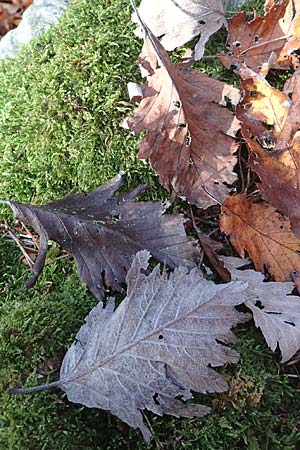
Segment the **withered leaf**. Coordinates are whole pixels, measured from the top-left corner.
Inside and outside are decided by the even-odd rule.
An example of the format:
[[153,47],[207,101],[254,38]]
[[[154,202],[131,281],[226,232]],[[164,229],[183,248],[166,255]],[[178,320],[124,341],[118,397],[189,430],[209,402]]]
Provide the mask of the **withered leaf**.
[[134,198],[145,190],[145,186],[141,186],[129,193],[123,193],[113,196],[114,192],[123,185],[122,174],[118,176],[88,194],[72,195],[44,206],[25,205],[20,203],[9,201],[4,202],[11,207],[16,218],[23,222],[30,224],[40,236],[40,250],[39,255],[34,265],[34,275],[28,280],[27,285],[32,286],[42,270],[45,260],[49,239],[53,240],[74,256],[81,282],[87,285],[96,298],[101,299],[105,288],[120,290],[135,253],[143,249],[149,250],[155,258],[169,265],[173,268],[179,265],[184,265],[190,268],[194,266],[199,254],[197,249],[186,236],[183,224],[185,219],[180,215],[163,214],[167,206],[160,202],[133,202]]
[[154,43],[163,66],[157,69],[154,65],[156,54],[147,36],[145,46],[140,61],[150,74],[146,83],[142,86],[143,98],[132,119],[128,120],[128,125],[134,132],[139,133],[144,130],[148,132],[141,142],[139,153],[139,159],[149,159],[152,167],[159,174],[162,185],[188,201],[201,207],[206,207],[215,203],[213,199],[207,196],[203,190],[203,185],[215,197],[221,201],[227,197],[229,192],[228,184],[232,183],[236,178],[233,168],[236,162],[236,158],[233,154],[237,149],[238,145],[234,137],[239,127],[239,123],[230,110],[226,108],[226,104],[236,105],[240,98],[239,91],[235,88],[219,81],[213,79],[197,71],[189,69],[183,64],[172,64],[169,57],[156,38],[152,35],[151,39]]
[[275,351],[278,345],[281,351],[283,363],[291,359],[296,352],[300,349],[300,298],[289,294],[293,291],[293,283],[289,282],[273,282],[263,283],[264,276],[253,270],[236,270],[246,264],[240,258],[223,258],[225,265],[232,275],[232,280],[244,281],[248,283],[248,287],[243,296],[248,295],[250,299],[245,302],[247,307],[251,309],[256,326],[261,329],[268,345],[272,351]]
[[[300,237],[300,217],[299,208],[300,194],[299,190],[300,182],[300,79],[300,74],[298,70],[287,83],[282,93],[269,86],[264,80],[257,78],[249,79],[242,83],[245,93],[241,106],[237,110],[237,114],[242,123],[242,133],[250,150],[250,157],[249,164],[252,170],[258,174],[261,180],[259,187],[263,196],[267,200],[275,207],[290,218],[293,232]],[[293,88],[291,99],[289,94]],[[252,92],[252,96],[247,93]]]
[[[292,231],[300,239],[300,197],[299,184],[300,180],[299,163],[300,133],[298,132],[290,152],[283,152],[279,151],[270,154],[260,146],[258,142],[253,138],[248,137],[246,140],[251,150],[249,165],[259,176],[261,180],[258,186],[265,200],[269,201],[273,206],[284,214],[289,217]],[[294,161],[292,161],[293,155],[295,155]]]
[[[284,157],[286,166],[293,165],[297,151],[293,152],[293,142],[300,127],[300,72],[296,71],[289,81],[286,83],[284,91],[281,92],[274,88],[262,77],[257,75],[251,71],[247,70],[247,79],[242,81],[241,85],[243,92],[243,98],[237,108],[237,117],[243,123],[242,132],[246,129],[247,133],[257,137],[262,146],[265,146],[265,137],[271,144],[274,155],[274,150],[280,150]],[[292,86],[292,95],[290,91]]]
[[245,63],[247,67],[264,76],[269,72],[270,68],[287,69],[292,64],[296,69],[299,63],[297,58],[291,57],[292,53],[300,47],[299,30],[299,18],[300,4],[299,0],[287,0],[278,4],[274,2],[268,5],[265,15],[261,18],[255,11],[253,20],[248,23],[247,12],[242,12],[238,13],[232,17],[228,29],[228,55],[218,55],[219,58],[227,68],[239,67],[241,63]]
[[181,396],[184,400],[192,398],[191,389],[198,392],[221,392],[227,390],[227,382],[212,368],[224,365],[228,362],[236,363],[239,358],[238,352],[222,344],[234,342],[235,337],[231,330],[234,325],[249,319],[248,315],[240,313],[234,307],[241,302],[241,295],[248,283],[238,282],[219,285],[204,279],[197,267],[188,273],[186,268],[180,267],[168,276],[165,271],[161,275],[159,265],[148,276],[144,274],[148,266],[149,252],[143,251],[136,255],[126,278],[128,289],[126,298],[114,312],[114,299],[110,298],[105,309],[99,304],[91,311],[76,337],[76,342],[70,347],[63,361],[60,374],[60,380],[49,385],[26,389],[12,389],[9,393],[28,393],[58,386],[66,392],[69,400],[90,407],[107,410],[135,428],[139,428],[148,442],[152,435],[145,425],[140,410],[147,409],[159,415],[168,414],[187,417],[200,416],[208,413],[211,408],[198,404],[184,403],[175,397]]
[[[162,36],[161,43],[166,50],[172,50],[188,42],[193,38],[201,34],[200,39],[196,45],[195,50],[195,59],[197,60],[202,58],[205,46],[210,36],[227,23],[225,16],[229,0],[178,0],[175,2],[172,0],[142,0],[139,9],[139,13],[143,20],[151,30],[155,36],[160,37]],[[141,37],[141,32],[137,28],[136,34]],[[136,15],[133,15],[133,21],[138,22]]]
[[294,271],[300,272],[300,240],[291,232],[289,220],[276,211],[271,205],[263,201],[256,203],[247,199],[244,193],[229,198],[225,201],[222,207],[222,215],[220,221],[220,228],[229,236],[232,243],[241,257],[245,257],[245,250],[254,262],[255,268],[259,271],[263,271],[265,266],[276,281],[291,281],[291,276]]

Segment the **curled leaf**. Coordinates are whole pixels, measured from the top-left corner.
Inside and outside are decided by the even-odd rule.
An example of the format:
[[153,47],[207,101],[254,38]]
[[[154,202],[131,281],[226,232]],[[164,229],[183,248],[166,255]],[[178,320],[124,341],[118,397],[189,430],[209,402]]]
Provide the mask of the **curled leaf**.
[[27,285],[31,287],[35,282],[41,271],[45,261],[49,239],[53,240],[74,256],[76,263],[80,280],[87,285],[96,298],[101,299],[106,288],[120,290],[132,261],[133,255],[143,249],[147,249],[159,260],[169,265],[173,268],[179,265],[184,265],[190,268],[195,266],[195,262],[199,255],[197,248],[188,240],[183,226],[184,220],[181,215],[162,214],[166,211],[166,205],[160,202],[133,202],[134,198],[145,190],[145,186],[141,186],[129,193],[121,193],[113,196],[114,192],[123,185],[122,174],[118,176],[88,194],[70,195],[44,206],[27,205],[10,201],[3,202],[11,207],[16,218],[32,226],[40,237],[40,248],[39,255],[33,267],[34,275],[28,280]]

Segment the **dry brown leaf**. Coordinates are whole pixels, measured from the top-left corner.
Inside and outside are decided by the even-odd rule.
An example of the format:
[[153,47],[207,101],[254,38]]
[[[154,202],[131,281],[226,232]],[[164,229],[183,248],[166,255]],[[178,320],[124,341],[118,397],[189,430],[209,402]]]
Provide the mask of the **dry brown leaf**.
[[291,79],[285,84],[284,92],[280,92],[270,86],[263,78],[256,75],[242,82],[244,97],[237,109],[237,116],[242,123],[242,133],[251,151],[249,164],[252,170],[258,174],[261,180],[259,187],[265,199],[290,218],[292,230],[296,235],[300,236],[300,196],[299,188],[300,184],[300,72],[296,71]]
[[[134,132],[139,133],[144,130],[148,131],[141,143],[139,151],[139,159],[149,159],[152,167],[159,174],[161,184],[179,196],[203,208],[216,203],[203,192],[203,185],[215,197],[221,201],[228,197],[229,189],[224,183],[232,183],[236,178],[233,169],[237,159],[233,154],[237,149],[238,144],[234,138],[235,134],[240,127],[232,112],[226,108],[227,101],[235,105],[239,100],[239,92],[236,88],[211,78],[182,64],[172,64],[167,53],[156,38],[151,36],[156,48],[156,53],[147,37],[140,62],[150,75],[142,88],[143,98],[132,119],[128,121],[129,126]],[[163,66],[157,69],[154,65],[157,51]]]
[[300,272],[300,242],[290,230],[290,224],[289,220],[276,211],[271,205],[265,202],[255,203],[247,199],[244,193],[229,198],[225,201],[222,207],[222,213],[220,221],[220,227],[222,231],[229,235],[232,243],[241,257],[245,258],[245,252],[247,252],[253,261],[256,269],[262,272],[265,266],[276,281],[285,281],[291,280],[291,274],[295,271]]
[[262,77],[248,70],[245,72],[252,75],[240,83],[243,90],[243,98],[237,108],[237,117],[242,123],[241,127],[244,138],[248,141],[250,136],[254,136],[264,148],[272,150],[272,159],[278,162],[279,166],[276,171],[276,176],[279,176],[278,169],[283,178],[287,181],[294,180],[293,185],[298,185],[299,177],[298,173],[300,164],[299,156],[300,140],[300,71],[296,71],[286,84],[283,93],[270,86],[268,82]]
[[[246,141],[251,151],[249,162],[249,167],[259,175],[261,182],[258,186],[265,200],[269,201],[273,206],[284,214],[289,217],[292,231],[296,236],[300,238],[300,198],[299,183],[300,175],[299,166],[300,136],[298,132],[297,138],[288,151],[278,151],[270,154],[259,145],[255,138],[246,137]],[[296,156],[293,162],[293,155]]]
[[300,0],[287,0],[279,4],[268,4],[265,15],[261,18],[255,11],[253,20],[248,22],[247,12],[241,12],[233,16],[229,24],[228,41],[228,46],[229,52],[225,55],[219,55],[218,57],[226,67],[236,68],[242,63],[256,72],[266,76],[270,68],[287,69],[291,64],[295,68],[299,67],[299,63],[298,59],[291,56],[294,51],[300,49],[299,22]]

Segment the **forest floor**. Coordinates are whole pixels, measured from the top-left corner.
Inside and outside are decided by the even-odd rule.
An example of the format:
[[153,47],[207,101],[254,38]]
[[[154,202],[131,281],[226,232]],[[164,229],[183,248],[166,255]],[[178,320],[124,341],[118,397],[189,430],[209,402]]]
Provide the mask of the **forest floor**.
[[[260,333],[251,323],[237,327],[237,348],[242,357],[238,365],[223,367],[222,372],[230,386],[229,394],[196,395],[196,399],[214,406],[214,412],[210,416],[189,420],[145,414],[155,436],[150,447],[145,444],[141,435],[108,413],[70,403],[62,392],[54,391],[19,397],[4,394],[8,387],[35,384],[38,376],[45,381],[57,378],[63,355],[73,341],[77,330],[96,301],[79,281],[74,263],[53,244],[48,255],[46,266],[35,287],[30,291],[23,286],[30,272],[14,240],[7,235],[8,226],[14,231],[14,222],[7,208],[2,207],[0,211],[3,232],[0,236],[0,393],[0,448],[12,450],[80,450],[129,449],[272,450],[293,450],[300,447],[299,390],[293,381],[296,369],[282,369],[279,365],[279,357],[268,350]],[[157,175],[137,158],[138,139],[120,126],[135,107],[128,102],[126,82],[140,80],[137,58],[142,44],[133,34],[134,25],[130,21],[131,9],[128,0],[74,0],[55,29],[22,50],[15,59],[0,62],[0,198],[42,204],[62,197],[72,190],[87,191],[98,186],[123,170],[127,173],[127,189],[146,182],[150,187],[145,199],[165,199],[168,195],[159,184]],[[217,61],[209,59],[197,64],[197,68],[213,77],[237,84],[237,78]],[[207,54],[213,54],[225,48],[226,33],[221,31],[208,43]],[[176,208],[186,208],[179,201]]]

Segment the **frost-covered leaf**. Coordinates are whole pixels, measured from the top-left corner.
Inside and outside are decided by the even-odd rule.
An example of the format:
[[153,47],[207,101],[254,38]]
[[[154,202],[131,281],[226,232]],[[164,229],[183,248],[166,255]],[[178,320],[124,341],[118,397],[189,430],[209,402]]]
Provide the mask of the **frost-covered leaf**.
[[118,175],[102,186],[87,194],[71,195],[44,206],[27,205],[10,201],[2,202],[9,205],[12,209],[16,218],[32,226],[40,237],[40,248],[39,255],[33,267],[34,275],[28,280],[27,285],[32,287],[41,271],[45,261],[49,239],[53,240],[74,256],[81,282],[87,285],[96,298],[101,299],[105,288],[110,287],[119,291],[132,261],[134,255],[139,251],[145,249],[149,250],[155,258],[167,264],[173,268],[179,265],[184,265],[190,268],[195,266],[195,262],[200,254],[197,248],[187,239],[183,224],[185,219],[180,215],[163,214],[167,206],[160,202],[133,202],[134,198],[145,190],[145,186],[141,186],[129,193],[123,193],[113,196],[114,192],[123,184],[122,175]]
[[[227,24],[226,17],[226,10],[230,0],[142,0],[139,10],[140,15],[155,36],[162,37],[161,42],[166,50],[172,50],[186,43],[196,36],[201,35],[199,40],[195,48],[195,59],[197,60],[202,58],[205,46],[210,36],[221,28],[222,26]],[[139,21],[134,13],[133,21],[138,23]],[[141,31],[137,28],[136,34],[141,37]]]
[[69,349],[63,361],[59,381],[47,385],[29,389],[12,389],[10,393],[29,393],[33,391],[59,386],[66,392],[69,400],[90,407],[108,410],[133,427],[141,430],[146,440],[150,440],[151,434],[145,425],[140,410],[147,409],[159,415],[168,414],[187,417],[201,416],[209,412],[210,408],[199,404],[183,403],[177,396],[187,399],[192,398],[191,389],[198,392],[221,392],[227,390],[227,382],[213,368],[229,362],[236,363],[239,358],[238,352],[222,344],[234,342],[235,337],[230,328],[238,323],[249,319],[248,315],[237,312],[235,306],[243,301],[242,294],[248,283],[238,282],[219,285],[204,279],[196,267],[189,272],[183,267],[178,268],[169,276],[157,266],[148,276],[144,274],[148,266],[149,252],[143,251],[136,254],[126,279],[128,287],[127,297],[114,312],[114,300],[110,298],[104,310],[100,302],[87,316],[86,321],[77,334],[75,343]]
[[300,348],[300,297],[289,295],[292,291],[293,287],[293,283],[289,282],[273,282],[263,283],[264,277],[261,273],[251,270],[236,270],[248,263],[238,258],[223,258],[225,265],[232,275],[232,279],[247,282],[249,286],[245,292],[250,298],[245,304],[251,309],[256,326],[261,329],[268,345],[272,351],[275,351],[278,345],[281,351],[282,357],[282,362],[288,361]]

